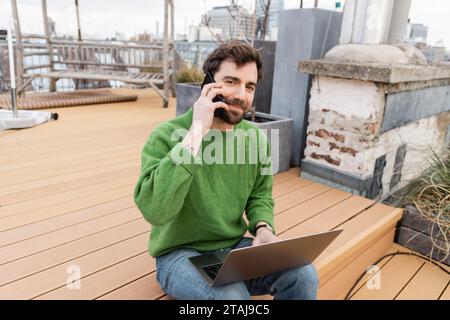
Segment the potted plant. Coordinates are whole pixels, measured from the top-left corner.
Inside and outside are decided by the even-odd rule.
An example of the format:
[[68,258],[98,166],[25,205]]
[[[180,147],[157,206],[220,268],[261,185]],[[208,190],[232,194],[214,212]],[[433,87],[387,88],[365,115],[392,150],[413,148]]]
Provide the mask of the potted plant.
[[[271,143],[272,162],[274,165],[274,174],[286,171],[290,169],[291,149],[292,141],[293,119],[283,117],[279,116],[255,111],[253,107],[250,112],[246,115],[244,119],[253,123],[261,129],[263,129],[267,134],[268,138]],[[278,133],[275,136],[274,130]],[[272,144],[277,141],[277,145]]]
[[405,208],[403,219],[400,223],[400,227],[397,238],[397,242],[402,245],[428,257],[448,265],[450,265],[450,148],[442,156],[434,152],[430,162],[430,166],[421,176],[414,180],[405,188],[401,192],[399,196],[401,206]]
[[186,112],[193,105],[200,95],[200,87],[204,76],[203,72],[194,67],[188,67],[184,66],[177,74],[176,93],[177,98],[176,103],[176,116],[180,115]]

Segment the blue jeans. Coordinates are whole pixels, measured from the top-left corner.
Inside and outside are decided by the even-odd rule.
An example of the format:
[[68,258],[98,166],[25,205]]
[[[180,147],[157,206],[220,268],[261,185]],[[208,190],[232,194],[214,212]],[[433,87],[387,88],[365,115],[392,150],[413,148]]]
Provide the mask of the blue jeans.
[[[175,299],[184,300],[247,300],[254,296],[270,294],[277,300],[315,300],[317,296],[318,280],[317,273],[313,265],[309,265],[276,273],[261,277],[217,287],[211,287],[187,258],[210,252],[199,252],[195,250],[182,248],[156,258],[157,272],[157,279],[163,290],[170,296]],[[235,248],[247,247],[252,245],[252,238],[244,237],[238,244],[233,247],[219,250],[220,251],[228,251]]]

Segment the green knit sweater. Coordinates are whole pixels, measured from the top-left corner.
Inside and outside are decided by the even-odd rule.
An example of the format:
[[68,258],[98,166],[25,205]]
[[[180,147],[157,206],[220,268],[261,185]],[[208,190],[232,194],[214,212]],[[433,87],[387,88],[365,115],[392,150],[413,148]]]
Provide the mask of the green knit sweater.
[[[155,128],[143,148],[142,155],[141,171],[134,193],[134,200],[146,220],[152,225],[149,243],[149,253],[154,257],[159,256],[181,247],[194,249],[200,251],[209,251],[229,247],[237,243],[248,230],[254,236],[257,222],[264,221],[273,226],[273,214],[272,179],[270,157],[270,149],[267,142],[267,138],[256,126],[245,120],[226,132],[211,129],[202,141],[202,145],[198,157],[193,157],[180,143],[192,124],[192,107],[188,112]],[[255,145],[252,133],[257,133],[257,147]],[[183,161],[179,160],[178,155],[184,156]],[[182,134],[174,138],[174,132]],[[245,157],[239,152],[245,149]],[[253,156],[258,152],[257,162]]]

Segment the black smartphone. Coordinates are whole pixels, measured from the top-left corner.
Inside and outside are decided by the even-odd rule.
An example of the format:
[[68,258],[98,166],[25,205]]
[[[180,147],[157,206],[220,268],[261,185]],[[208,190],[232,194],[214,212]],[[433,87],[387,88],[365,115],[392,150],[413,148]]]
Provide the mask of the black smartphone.
[[[210,73],[211,72],[207,72],[205,76],[204,80],[201,86],[201,90],[207,84],[212,83],[216,82],[215,81],[213,77]],[[224,99],[222,95],[218,95],[211,101],[216,102],[224,102]]]

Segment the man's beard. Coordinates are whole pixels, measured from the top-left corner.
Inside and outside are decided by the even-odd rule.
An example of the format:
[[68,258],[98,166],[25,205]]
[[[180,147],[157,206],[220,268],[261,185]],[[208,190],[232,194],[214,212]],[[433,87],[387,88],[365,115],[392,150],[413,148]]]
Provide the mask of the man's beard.
[[228,111],[222,108],[217,108],[214,112],[214,116],[220,119],[229,124],[234,125],[240,123],[243,119],[247,111],[247,108],[244,101],[239,100],[225,100],[226,105],[231,105],[236,106],[240,109],[239,111],[231,110],[231,107]]

